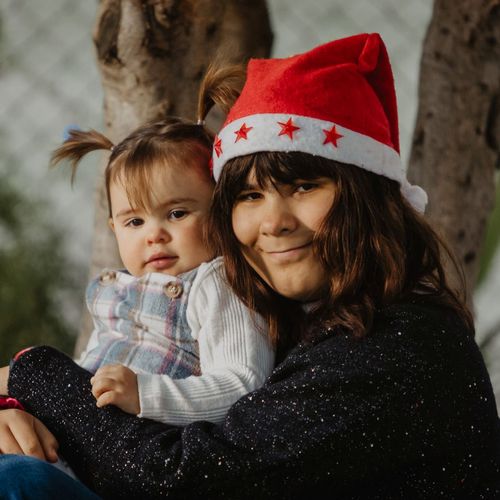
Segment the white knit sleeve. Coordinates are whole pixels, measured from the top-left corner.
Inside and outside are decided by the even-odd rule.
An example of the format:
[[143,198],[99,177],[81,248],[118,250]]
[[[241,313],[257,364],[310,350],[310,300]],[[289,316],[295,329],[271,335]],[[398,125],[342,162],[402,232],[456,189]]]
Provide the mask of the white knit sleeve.
[[183,379],[172,379],[165,375],[138,374],[138,382],[141,411],[140,416],[175,425],[184,425],[197,420],[205,420],[216,423],[222,422],[229,407],[242,396],[260,387],[274,367],[274,352],[270,345],[263,319],[246,308],[225,283],[221,258],[216,260],[201,266],[191,288],[187,313],[187,319],[192,331],[192,336],[198,340],[201,370],[201,376],[193,376]]

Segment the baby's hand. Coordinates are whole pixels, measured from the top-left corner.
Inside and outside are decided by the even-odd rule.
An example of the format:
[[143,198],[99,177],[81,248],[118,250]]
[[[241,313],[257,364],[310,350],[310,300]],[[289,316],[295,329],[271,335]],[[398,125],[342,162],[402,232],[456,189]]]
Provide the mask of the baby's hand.
[[140,414],[140,404],[138,391],[137,376],[132,370],[122,365],[116,364],[111,365],[106,365],[98,369],[90,381],[92,385],[92,393],[97,401],[97,406],[101,407],[112,404],[120,408],[125,412],[135,415]]

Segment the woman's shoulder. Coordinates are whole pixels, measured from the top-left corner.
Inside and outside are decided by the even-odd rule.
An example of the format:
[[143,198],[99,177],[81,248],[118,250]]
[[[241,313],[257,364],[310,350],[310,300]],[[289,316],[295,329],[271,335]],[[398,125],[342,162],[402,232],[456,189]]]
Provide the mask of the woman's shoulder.
[[367,337],[368,341],[380,346],[385,346],[399,353],[406,358],[409,363],[412,359],[417,363],[422,363],[427,366],[434,365],[441,367],[447,366],[449,370],[454,362],[457,366],[463,363],[470,364],[474,359],[478,364],[483,365],[483,361],[474,338],[474,334],[457,311],[450,306],[439,304],[431,297],[415,295],[403,301],[378,309],[375,314],[372,327]]
[[473,338],[474,332],[470,330],[464,320],[455,309],[450,306],[438,303],[432,297],[421,295],[413,295],[406,299],[381,308],[377,309],[374,315],[373,325],[369,335],[385,334],[390,335],[396,333],[399,337],[406,334],[410,337],[414,335],[423,338],[441,336],[451,334],[456,338],[460,337]]
[[420,298],[391,305],[377,311],[371,331],[360,339],[346,333],[338,333],[326,330],[311,343],[303,343],[293,350],[275,371],[272,380],[286,379],[293,373],[295,387],[305,382],[309,388],[313,383],[324,391],[336,393],[340,391],[348,398],[358,401],[361,394],[379,404],[400,404],[405,410],[424,413],[432,419],[442,417],[448,422],[454,418],[459,429],[456,433],[466,432],[467,425],[477,425],[481,418],[484,433],[496,431],[498,420],[491,383],[484,361],[472,334],[456,312],[449,308],[435,304],[430,300]]
[[475,373],[480,379],[488,377],[482,357],[473,335],[459,315],[453,309],[437,304],[425,297],[413,297],[405,301],[393,304],[376,311],[370,331],[363,338],[357,338],[347,333],[338,333],[325,329],[312,344],[301,344],[297,350],[297,354],[303,353],[311,362],[321,364],[332,364],[337,372],[361,373],[374,371],[388,373],[397,372],[406,377],[426,379],[432,373],[440,378],[455,374],[468,370]]

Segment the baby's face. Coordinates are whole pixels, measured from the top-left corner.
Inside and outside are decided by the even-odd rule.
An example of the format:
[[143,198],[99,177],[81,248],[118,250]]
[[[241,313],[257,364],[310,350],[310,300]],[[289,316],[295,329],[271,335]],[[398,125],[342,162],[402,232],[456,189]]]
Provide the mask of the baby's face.
[[167,167],[159,169],[150,182],[153,187],[152,206],[145,209],[131,207],[124,185],[118,181],[111,183],[110,190],[112,213],[110,224],[115,234],[123,264],[132,275],[139,276],[149,272],[158,272],[171,275],[176,275],[188,271],[213,258],[212,252],[204,245],[203,230],[208,216],[213,188],[212,184],[199,173],[196,168],[187,167]]

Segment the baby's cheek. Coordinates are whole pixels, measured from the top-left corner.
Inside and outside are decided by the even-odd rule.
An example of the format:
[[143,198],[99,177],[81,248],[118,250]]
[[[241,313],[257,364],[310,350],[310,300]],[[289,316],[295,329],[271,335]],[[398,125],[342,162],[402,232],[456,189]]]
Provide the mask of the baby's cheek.
[[190,253],[194,268],[202,262],[210,260],[214,257],[213,253],[205,243],[204,234],[204,223],[200,221],[185,230],[182,246]]
[[204,219],[198,219],[193,221],[190,225],[184,228],[183,240],[186,242],[199,245],[203,242],[204,226],[205,222]]

